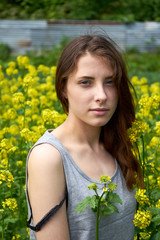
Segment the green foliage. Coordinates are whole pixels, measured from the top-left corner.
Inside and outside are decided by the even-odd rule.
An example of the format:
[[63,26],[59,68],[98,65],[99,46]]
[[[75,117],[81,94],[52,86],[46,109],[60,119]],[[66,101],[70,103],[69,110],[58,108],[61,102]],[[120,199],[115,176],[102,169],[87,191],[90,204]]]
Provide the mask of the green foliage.
[[108,205],[108,204],[104,204],[104,207],[106,205],[106,208],[102,209],[102,215],[105,216],[109,215],[115,212],[118,213],[119,213],[118,209],[115,205],[111,204]]
[[109,202],[116,203],[116,202],[122,204],[122,201],[118,194],[117,194],[113,192],[108,192],[108,196],[107,194],[108,200]]
[[97,198],[95,195],[92,197],[89,196],[82,200],[77,206],[75,212],[76,213],[80,212],[80,213],[84,211],[88,205],[94,210],[92,211],[94,211],[98,204]]
[[131,78],[134,76],[138,76],[139,78],[146,77],[149,81],[150,84],[157,81],[157,77],[160,73],[160,68],[159,53],[139,53],[135,51],[131,52],[130,51],[125,54],[125,58],[127,65],[130,78]]
[[141,21],[160,21],[160,0],[125,0],[98,0],[100,1],[92,0],[41,0],[37,1],[27,0],[1,0],[0,5],[0,18],[2,19],[6,18],[13,19],[50,19],[54,20],[61,19],[86,20],[109,20],[126,22]]
[[6,44],[2,43],[0,43],[0,60],[6,60],[10,57],[11,51],[10,47]]

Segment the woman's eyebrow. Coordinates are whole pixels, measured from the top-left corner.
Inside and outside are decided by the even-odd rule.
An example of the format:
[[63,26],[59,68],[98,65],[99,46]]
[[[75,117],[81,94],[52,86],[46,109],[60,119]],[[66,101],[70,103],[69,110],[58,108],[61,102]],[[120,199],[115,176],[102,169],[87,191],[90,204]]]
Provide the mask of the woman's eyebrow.
[[90,76],[81,76],[77,78],[80,79],[89,79],[87,80],[92,79],[96,79],[94,77]]
[[[93,79],[91,80],[95,79],[95,77],[89,76],[81,76],[77,78],[80,79],[89,79],[87,80]],[[113,77],[113,75],[108,75],[110,76],[107,76],[103,79],[106,80],[114,78]]]
[[113,75],[112,75],[105,77],[105,80],[112,79],[113,77]]

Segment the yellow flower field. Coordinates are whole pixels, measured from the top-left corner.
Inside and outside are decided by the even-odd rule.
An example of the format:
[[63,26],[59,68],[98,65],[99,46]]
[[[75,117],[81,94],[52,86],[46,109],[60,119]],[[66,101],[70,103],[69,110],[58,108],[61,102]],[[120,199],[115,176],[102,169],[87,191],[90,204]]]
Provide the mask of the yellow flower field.
[[[55,128],[64,121],[66,117],[56,96],[54,82],[56,67],[54,66],[50,68],[43,65],[36,67],[30,64],[30,59],[25,56],[18,56],[16,62],[9,62],[8,67],[4,70],[0,65],[0,161],[0,239],[4,240],[23,239],[28,239],[28,231],[26,227],[27,215],[27,209],[25,197],[25,168],[27,154],[30,148],[43,133],[48,129]],[[160,239],[160,144],[160,84],[158,81],[150,85],[147,83],[147,79],[143,78],[139,79],[136,76],[130,79],[136,90],[138,100],[134,99],[137,106],[137,119],[129,133],[132,141],[135,146],[134,152],[140,160],[145,181],[145,190],[136,189],[137,209],[134,220],[136,228],[136,234],[135,239]]]

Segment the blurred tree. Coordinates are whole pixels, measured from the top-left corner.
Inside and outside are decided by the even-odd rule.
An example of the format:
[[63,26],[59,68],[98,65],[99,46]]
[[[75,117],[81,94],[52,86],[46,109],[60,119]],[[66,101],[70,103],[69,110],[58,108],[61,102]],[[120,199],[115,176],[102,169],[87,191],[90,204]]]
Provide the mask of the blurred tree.
[[111,20],[127,22],[138,21],[160,21],[160,0],[112,0],[57,0],[40,0],[36,1],[30,0],[0,0],[0,18],[2,19],[6,18],[15,19],[50,19],[54,20],[61,19],[86,20]]

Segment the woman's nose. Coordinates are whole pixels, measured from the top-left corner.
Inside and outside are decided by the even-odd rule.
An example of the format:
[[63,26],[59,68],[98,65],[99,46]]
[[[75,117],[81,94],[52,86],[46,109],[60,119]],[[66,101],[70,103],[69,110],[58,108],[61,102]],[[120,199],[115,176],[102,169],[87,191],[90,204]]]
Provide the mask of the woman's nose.
[[104,86],[97,86],[95,90],[95,101],[98,101],[103,102],[107,100],[107,94],[105,89]]

